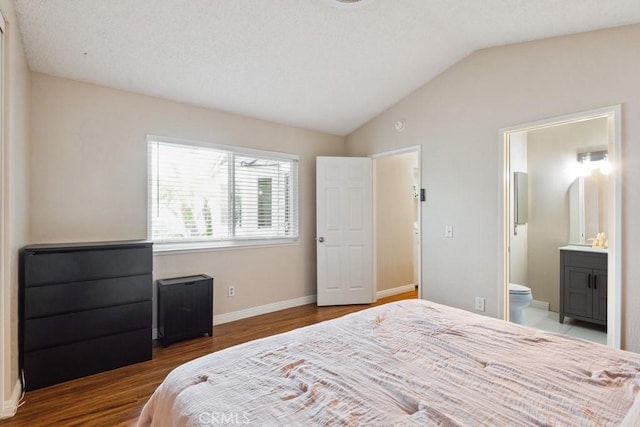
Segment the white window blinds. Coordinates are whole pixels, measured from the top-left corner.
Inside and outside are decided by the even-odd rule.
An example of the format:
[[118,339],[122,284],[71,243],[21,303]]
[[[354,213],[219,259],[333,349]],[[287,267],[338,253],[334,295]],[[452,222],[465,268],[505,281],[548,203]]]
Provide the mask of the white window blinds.
[[167,243],[212,242],[227,243],[231,242],[246,243],[257,240],[294,239],[298,237],[297,157],[288,155],[239,149],[234,147],[205,146],[201,144],[170,141],[155,137],[148,140],[149,167],[149,235],[154,242]]

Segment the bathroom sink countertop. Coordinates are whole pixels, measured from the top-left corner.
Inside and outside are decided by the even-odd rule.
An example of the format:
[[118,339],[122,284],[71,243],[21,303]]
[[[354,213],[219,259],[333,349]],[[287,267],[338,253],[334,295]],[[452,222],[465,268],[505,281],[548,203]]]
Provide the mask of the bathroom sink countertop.
[[557,249],[562,250],[580,251],[589,252],[604,253],[608,253],[608,248],[596,248],[586,245],[568,245],[566,246],[560,247]]

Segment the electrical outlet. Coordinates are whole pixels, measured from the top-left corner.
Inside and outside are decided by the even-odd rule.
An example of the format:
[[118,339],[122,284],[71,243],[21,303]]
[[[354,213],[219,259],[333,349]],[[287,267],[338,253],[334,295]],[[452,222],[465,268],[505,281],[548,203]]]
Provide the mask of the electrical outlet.
[[228,297],[234,297],[235,295],[235,287],[233,286],[229,286],[228,289]]
[[485,310],[485,299],[481,297],[476,297],[475,300],[475,309],[478,311],[484,312]]
[[445,237],[449,238],[453,238],[453,226],[451,225],[446,225],[445,228]]

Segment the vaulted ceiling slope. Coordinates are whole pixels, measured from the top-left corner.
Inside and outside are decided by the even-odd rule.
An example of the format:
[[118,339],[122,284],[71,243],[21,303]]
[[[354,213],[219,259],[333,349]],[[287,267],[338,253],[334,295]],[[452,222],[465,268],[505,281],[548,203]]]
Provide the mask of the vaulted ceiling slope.
[[349,7],[336,0],[15,0],[19,26],[31,70],[52,75],[221,110],[284,124],[341,135],[350,133],[461,59],[478,49],[640,22],[640,0],[362,0]]

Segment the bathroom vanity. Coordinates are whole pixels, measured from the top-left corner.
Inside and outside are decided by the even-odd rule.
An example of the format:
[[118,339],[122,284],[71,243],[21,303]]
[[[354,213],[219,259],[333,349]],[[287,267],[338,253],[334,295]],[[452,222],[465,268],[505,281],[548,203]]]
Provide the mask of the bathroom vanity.
[[589,246],[569,245],[560,248],[560,307],[559,320],[562,324],[565,316],[580,320],[603,325],[607,324],[607,249],[593,248]]

